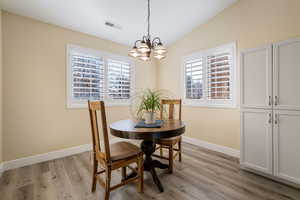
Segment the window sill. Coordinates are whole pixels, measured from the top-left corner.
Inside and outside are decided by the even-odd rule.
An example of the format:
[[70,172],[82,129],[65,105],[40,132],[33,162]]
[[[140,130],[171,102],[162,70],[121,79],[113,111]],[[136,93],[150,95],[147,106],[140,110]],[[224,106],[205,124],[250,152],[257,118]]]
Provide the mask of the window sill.
[[183,106],[192,107],[207,108],[208,108],[215,109],[213,108],[219,109],[217,108],[224,109],[238,109],[238,106],[234,104],[207,104],[197,103],[183,102]]
[[[107,102],[106,104],[105,102],[105,107],[126,107],[130,106],[130,102]],[[88,107],[88,105],[83,103],[82,104],[80,103],[74,103],[72,104],[67,104],[67,109],[87,109]]]

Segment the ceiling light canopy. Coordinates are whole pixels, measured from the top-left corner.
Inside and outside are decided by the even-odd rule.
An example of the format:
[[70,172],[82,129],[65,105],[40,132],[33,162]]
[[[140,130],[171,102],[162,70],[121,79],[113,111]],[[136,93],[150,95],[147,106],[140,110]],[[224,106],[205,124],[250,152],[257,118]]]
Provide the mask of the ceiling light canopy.
[[153,57],[157,59],[162,59],[166,57],[167,50],[166,49],[163,45],[160,38],[156,36],[151,42],[150,29],[150,0],[148,0],[148,15],[147,20],[148,24],[147,35],[144,35],[141,40],[139,40],[135,41],[133,48],[129,51],[129,56],[131,56],[137,58],[144,61],[149,61],[152,53],[153,51]]

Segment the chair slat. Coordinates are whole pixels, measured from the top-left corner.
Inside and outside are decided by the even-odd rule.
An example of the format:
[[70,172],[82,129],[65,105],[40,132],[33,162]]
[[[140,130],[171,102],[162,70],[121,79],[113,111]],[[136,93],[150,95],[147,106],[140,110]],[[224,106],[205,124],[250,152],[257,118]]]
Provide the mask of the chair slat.
[[163,115],[164,107],[165,105],[169,105],[168,118],[169,120],[174,119],[174,113],[175,105],[178,105],[179,107],[178,119],[181,120],[182,103],[182,100],[180,99],[162,99],[161,102],[160,117],[161,121],[163,119]]

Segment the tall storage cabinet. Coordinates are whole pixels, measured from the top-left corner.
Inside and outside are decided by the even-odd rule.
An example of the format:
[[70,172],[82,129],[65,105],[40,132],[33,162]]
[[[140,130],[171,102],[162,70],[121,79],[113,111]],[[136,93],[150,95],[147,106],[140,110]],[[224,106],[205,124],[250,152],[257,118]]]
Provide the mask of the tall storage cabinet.
[[241,52],[241,165],[246,169],[250,169],[298,184],[300,184],[300,80],[300,38],[297,38]]

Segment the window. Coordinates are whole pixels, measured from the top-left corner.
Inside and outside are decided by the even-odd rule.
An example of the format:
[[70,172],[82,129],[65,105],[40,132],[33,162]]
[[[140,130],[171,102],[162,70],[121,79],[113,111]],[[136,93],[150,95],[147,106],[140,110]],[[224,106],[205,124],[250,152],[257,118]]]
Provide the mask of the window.
[[207,67],[208,71],[207,75],[208,87],[208,98],[211,99],[230,99],[230,78],[231,54],[228,52],[223,52],[218,54],[214,54],[207,56]]
[[186,78],[186,98],[191,99],[202,99],[203,97],[203,62],[202,58],[198,59],[192,60],[186,62],[185,68]]
[[234,100],[235,92],[234,86],[235,74],[234,70],[235,68],[235,44],[230,44],[201,52],[200,52],[184,58],[184,98],[184,103],[189,105],[210,106],[235,106],[235,98]]
[[84,54],[75,53],[71,55],[72,75],[72,89],[73,99],[78,101],[91,99],[103,99],[104,93],[104,64],[102,59],[97,57],[82,55]]
[[130,77],[131,79],[130,72],[130,64],[128,63],[109,59],[108,62],[108,94],[110,98],[115,99],[129,99],[130,97]]
[[129,57],[117,56],[101,52],[72,45],[67,45],[68,61],[67,65],[68,71],[67,75],[68,87],[67,91],[68,101],[68,108],[81,107],[87,107],[87,100],[104,100],[109,105],[129,104],[133,88],[132,77],[133,67],[133,63]]

